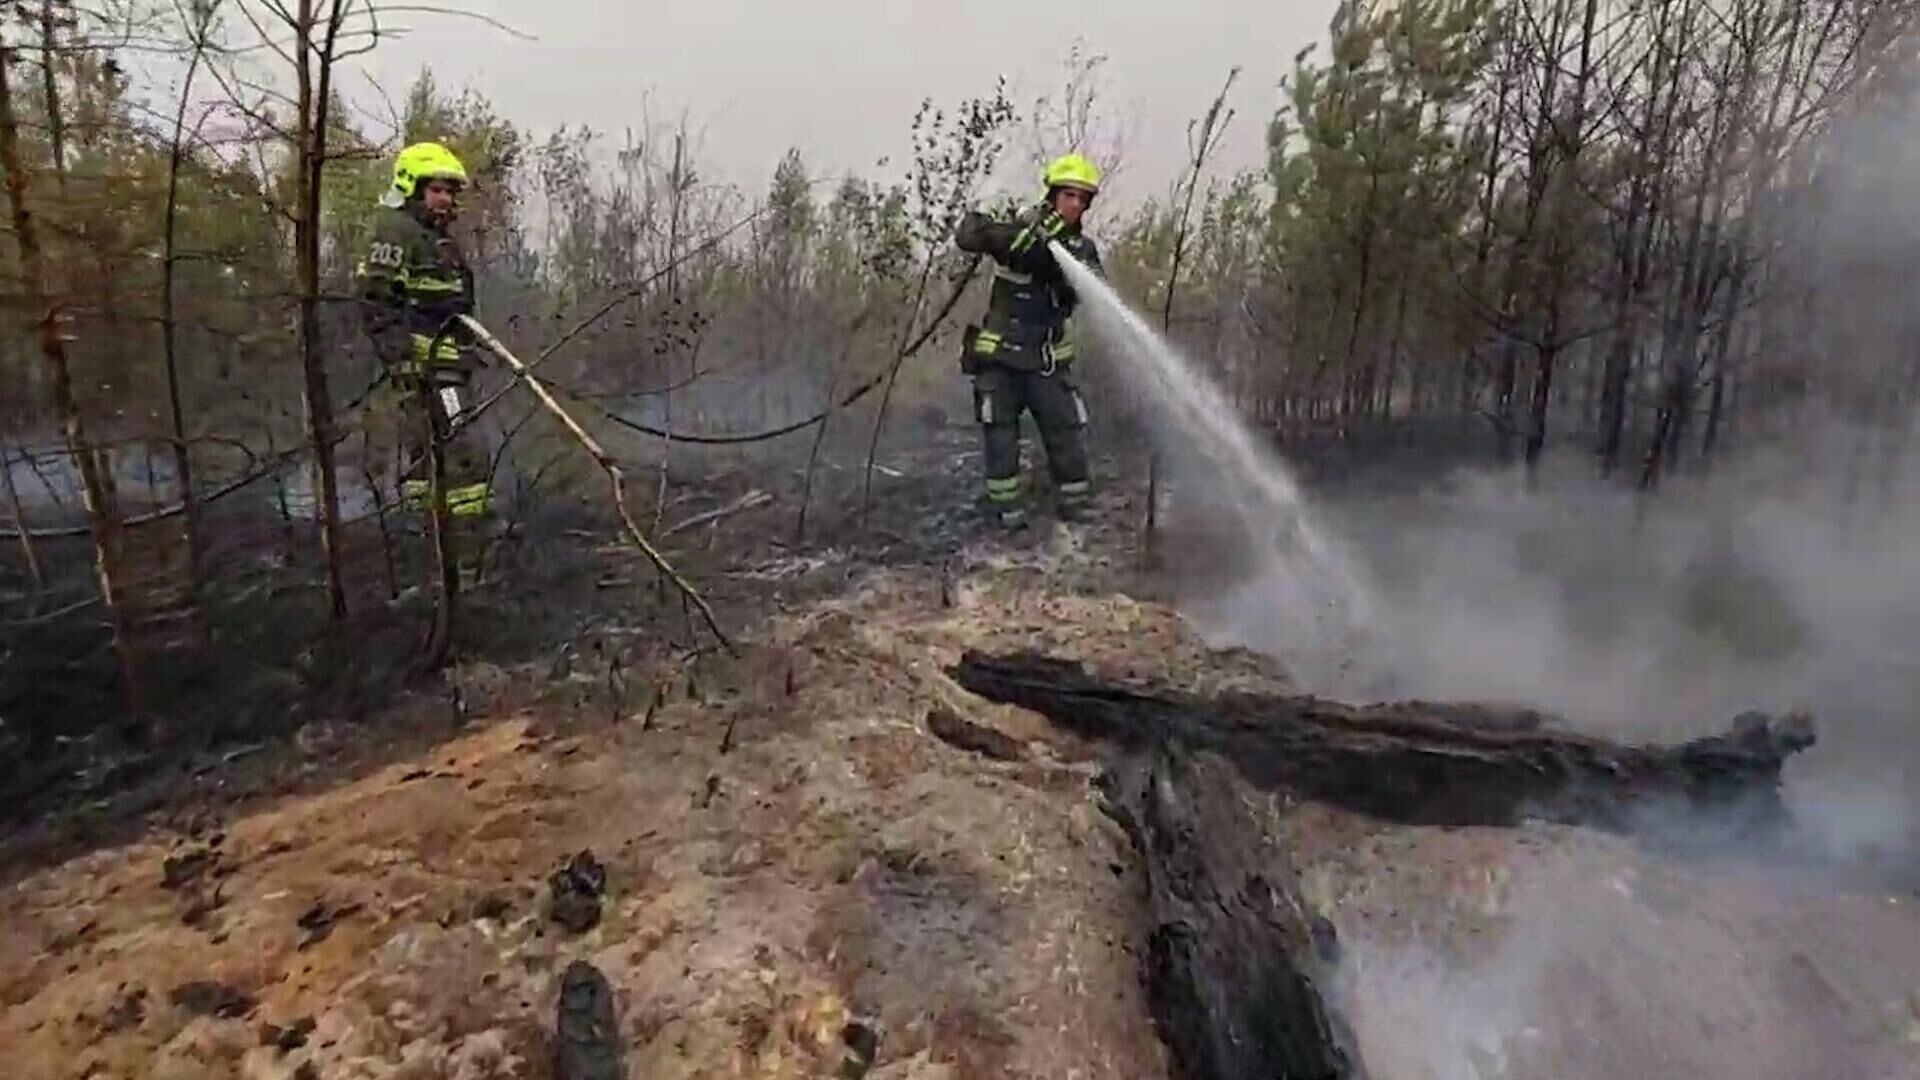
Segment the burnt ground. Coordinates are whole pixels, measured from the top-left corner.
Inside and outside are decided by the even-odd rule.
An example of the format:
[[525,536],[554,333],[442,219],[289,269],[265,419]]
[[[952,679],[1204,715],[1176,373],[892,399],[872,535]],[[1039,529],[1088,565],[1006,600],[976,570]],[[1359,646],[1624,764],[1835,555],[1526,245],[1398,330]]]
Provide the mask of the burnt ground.
[[[203,606],[213,630],[208,649],[158,658],[150,674],[159,735],[143,742],[123,732],[116,666],[98,606],[69,610],[65,594],[46,602],[57,614],[0,625],[0,849],[8,874],[49,856],[134,837],[156,820],[176,826],[256,796],[317,789],[422,750],[460,730],[471,714],[579,683],[589,670],[607,686],[632,683],[639,694],[654,667],[677,670],[717,649],[715,641],[621,535],[598,473],[584,472],[544,484],[489,547],[486,581],[463,596],[455,664],[445,677],[418,678],[409,670],[431,613],[419,588],[422,540],[396,519],[387,545],[373,520],[359,520],[347,531],[353,614],[343,627],[329,624],[311,529],[227,507],[217,507]],[[940,567],[970,541],[1016,550],[1040,542],[1041,533],[1001,538],[985,525],[973,504],[977,451],[972,430],[923,423],[879,459],[870,511],[862,514],[864,440],[829,445],[816,474],[804,539],[796,535],[807,442],[791,439],[770,455],[688,454],[677,457],[656,538],[677,567],[697,583],[730,634],[751,637],[771,618],[845,591],[876,569],[898,566]],[[89,554],[83,541],[41,545],[42,553],[84,595]],[[658,482],[650,467],[631,482],[651,496]]]
[[[161,750],[66,748],[79,764],[9,804],[0,934],[0,1074],[36,1077],[632,1077],[1139,1078],[1239,1075],[1168,1055],[1163,969],[1169,927],[1149,860],[1112,810],[1108,749],[1027,709],[969,694],[949,674],[967,653],[1033,652],[1083,662],[1106,678],[1156,680],[1190,694],[1286,692],[1285,674],[1255,655],[1210,651],[1157,596],[1166,583],[1142,571],[1130,530],[1138,515],[1110,462],[1101,520],[1075,531],[1000,537],[975,519],[971,432],[947,428],[883,458],[871,520],[858,523],[857,453],[844,453],[807,543],[792,542],[796,477],[756,461],[715,459],[664,516],[668,528],[764,489],[773,500],[669,537],[666,545],[741,639],[737,657],[711,648],[591,506],[595,487],[549,501],[471,604],[460,659],[445,680],[405,685],[395,670],[419,625],[417,606],[365,604],[351,634],[315,635],[292,619],[255,638],[261,703],[204,711],[178,710]],[[1236,872],[1262,889],[1230,893],[1271,909],[1322,966],[1308,980],[1354,1075],[1401,1078],[1568,1076],[1912,1076],[1920,1039],[1920,927],[1907,896],[1774,867],[1756,850],[1703,862],[1575,824],[1414,825],[1273,790],[1204,782],[1213,822],[1232,821]],[[551,1053],[556,1005],[603,1017],[619,1060]]]
[[[315,718],[289,738],[240,756],[217,745],[118,796],[59,804],[35,829],[14,831],[13,885],[5,897],[1,1043],[30,1075],[545,1075],[555,987],[568,959],[589,957],[610,979],[636,1076],[818,1075],[877,1032],[877,1076],[1121,1076],[1160,1054],[1134,979],[1125,840],[1088,797],[1089,751],[1040,746],[1044,725],[969,698],[939,672],[967,646],[1043,644],[1093,655],[1203,656],[1169,613],[1104,591],[1125,558],[1108,527],[1007,538],[980,527],[971,510],[970,439],[932,445],[943,480],[904,494],[881,487],[871,527],[844,526],[803,551],[785,546],[793,511],[776,503],[727,518],[712,547],[683,542],[678,553],[741,640],[740,656],[704,649],[604,602],[585,631],[516,665],[470,657],[453,672],[459,710],[442,687],[413,688],[354,722]],[[578,938],[550,918],[548,873],[583,848],[606,867],[599,917]],[[594,537],[593,595],[653,593],[640,564],[603,532]],[[1001,760],[950,747],[931,731],[949,724],[999,733]],[[719,476],[683,512],[732,503],[742,490]]]
[[[38,553],[58,586],[35,613],[24,609],[25,583],[12,559],[0,563],[0,706],[0,849],[14,868],[40,847],[69,852],[137,835],[151,813],[185,821],[182,808],[332,780],[429,745],[460,725],[464,699],[489,693],[498,670],[532,664],[643,667],[713,645],[626,544],[606,507],[602,477],[577,465],[571,444],[539,447],[525,456],[542,462],[542,490],[490,551],[488,581],[467,597],[455,647],[464,662],[447,682],[410,679],[408,667],[431,613],[420,592],[422,539],[396,519],[385,542],[375,519],[360,517],[346,531],[353,614],[343,627],[329,622],[312,523],[279,519],[269,484],[209,509],[202,606],[213,634],[207,649],[156,659],[149,676],[159,732],[145,743],[126,737],[111,638],[92,595],[90,546],[83,540],[41,542]],[[864,432],[845,422],[828,442],[815,476],[804,537],[797,534],[808,433],[745,453],[680,450],[674,458],[662,546],[723,614],[726,626],[749,633],[769,616],[845,590],[876,567],[943,565],[970,541],[1017,549],[1041,538],[996,538],[977,515],[977,434],[930,411],[897,420],[879,458],[870,504],[863,494]],[[1191,557],[1208,536],[1174,537],[1148,551],[1131,534],[1144,509],[1137,462],[1106,456],[1095,463],[1106,490],[1104,538],[1081,580],[1141,597],[1170,599],[1177,582],[1159,571],[1171,557],[1183,579],[1206,579],[1209,561]],[[1297,457],[1309,480],[1339,486],[1362,459],[1393,473],[1408,448],[1383,437],[1363,443],[1302,440]],[[635,490],[655,491],[651,461],[635,469]],[[1026,458],[1035,487],[1044,487],[1030,430]],[[744,502],[748,508],[699,524],[702,516]]]

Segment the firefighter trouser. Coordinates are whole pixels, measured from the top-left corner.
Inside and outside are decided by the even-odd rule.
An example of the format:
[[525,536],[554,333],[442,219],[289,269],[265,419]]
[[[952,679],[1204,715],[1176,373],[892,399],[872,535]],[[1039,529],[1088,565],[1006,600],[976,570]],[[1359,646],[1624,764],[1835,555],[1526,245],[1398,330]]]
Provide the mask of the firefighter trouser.
[[[433,442],[440,442],[445,464],[444,481],[449,517],[450,544],[455,563],[463,574],[477,577],[485,547],[485,517],[493,507],[489,478],[492,456],[484,423],[470,423],[456,432],[451,421],[462,407],[470,407],[472,391],[469,386],[436,386],[422,389],[415,379],[398,380],[399,456],[403,470],[399,481],[402,508],[421,515],[430,512]],[[449,393],[456,397],[457,403],[446,400]]]
[[1006,518],[1018,518],[1023,512],[1020,448],[1020,415],[1031,410],[1041,437],[1060,510],[1065,514],[1077,513],[1092,493],[1084,433],[1088,418],[1086,407],[1068,368],[1057,368],[1048,373],[1019,370],[991,362],[981,365],[973,380],[976,417],[983,429],[986,500]]
[[[480,424],[472,423],[455,432],[451,421],[458,409],[470,403],[470,387],[435,387],[422,392],[417,388],[407,388],[402,396],[402,458],[413,465],[402,478],[402,497],[408,509],[424,509],[431,479],[431,440],[440,441],[445,457],[446,497],[450,514],[456,517],[476,517],[489,512],[491,501],[489,475],[492,461]],[[457,396],[458,405],[446,400],[449,393]]]

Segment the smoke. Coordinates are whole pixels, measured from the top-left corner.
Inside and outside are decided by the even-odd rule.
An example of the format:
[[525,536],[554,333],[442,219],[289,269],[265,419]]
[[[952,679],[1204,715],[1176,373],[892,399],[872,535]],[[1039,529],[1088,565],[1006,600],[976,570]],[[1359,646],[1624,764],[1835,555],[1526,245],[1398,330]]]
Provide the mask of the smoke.
[[1523,879],[1491,912],[1457,923],[1448,881],[1458,874],[1447,833],[1408,829],[1404,851],[1359,844],[1356,897],[1323,906],[1347,945],[1339,997],[1371,1074],[1406,1080],[1493,1080],[1506,1077],[1913,1075],[1920,1009],[1910,976],[1920,958],[1910,904],[1859,882],[1920,882],[1920,671],[1920,462],[1907,441],[1920,376],[1909,355],[1916,311],[1904,295],[1919,250],[1910,169],[1878,168],[1871,145],[1916,146],[1912,133],[1867,125],[1845,173],[1767,212],[1816,215],[1818,228],[1778,230],[1803,242],[1780,279],[1811,276],[1787,313],[1802,352],[1757,356],[1741,374],[1755,386],[1804,385],[1805,397],[1750,418],[1704,475],[1671,474],[1653,497],[1596,476],[1585,453],[1549,458],[1532,477],[1512,469],[1466,469],[1397,489],[1372,477],[1309,499],[1206,378],[1122,304],[1068,264],[1092,324],[1143,398],[1173,496],[1163,545],[1183,583],[1182,608],[1214,643],[1248,646],[1281,658],[1303,690],[1349,698],[1501,701],[1551,710],[1566,727],[1624,741],[1674,741],[1725,730],[1739,712],[1813,712],[1820,742],[1787,765],[1784,790],[1796,831],[1765,858],[1715,820],[1685,820],[1678,828],[1723,860],[1673,862],[1567,830],[1510,832],[1488,843],[1500,868]]
[[[1506,834],[1506,884],[1472,903],[1452,895],[1423,904],[1424,922],[1409,933],[1396,917],[1397,896],[1358,894],[1338,911],[1344,954],[1334,993],[1371,1075],[1407,1080],[1501,1080],[1548,1076],[1570,1080],[1639,1076],[1811,1078],[1829,1076],[1916,1076],[1911,1041],[1920,1035],[1911,978],[1917,947],[1910,911],[1875,894],[1833,892],[1749,867],[1686,865],[1647,858],[1621,843],[1550,830]],[[1425,874],[1447,859],[1471,860],[1485,839],[1458,843],[1427,837],[1408,874]]]
[[[1810,710],[1821,742],[1788,766],[1785,791],[1806,849],[1920,877],[1920,793],[1906,779],[1920,768],[1920,664],[1910,657],[1920,616],[1920,486],[1910,450],[1884,416],[1796,411],[1797,429],[1766,444],[1755,432],[1703,477],[1675,474],[1653,498],[1597,476],[1583,454],[1551,459],[1531,478],[1515,470],[1465,470],[1409,494],[1350,488],[1325,504],[1307,498],[1287,466],[1262,444],[1215,385],[1109,288],[1055,247],[1092,327],[1142,400],[1174,494],[1168,545],[1180,555],[1187,613],[1216,643],[1248,646],[1281,658],[1304,690],[1355,699],[1418,698],[1516,703],[1557,712],[1572,728],[1622,740],[1677,740],[1723,730],[1739,712]],[[1871,230],[1838,229],[1823,260],[1844,262],[1846,239],[1873,235]],[[1856,355],[1846,367],[1885,376],[1887,365]]]
[[[1531,487],[1515,473],[1466,470],[1412,495],[1382,495],[1359,488],[1340,494],[1328,517],[1374,580],[1380,614],[1339,693],[1514,700],[1560,711],[1576,728],[1621,738],[1678,738],[1721,727],[1738,711],[1807,707],[1817,716],[1820,744],[1788,765],[1786,794],[1809,847],[1920,876],[1920,787],[1920,668],[1910,647],[1920,626],[1920,453],[1912,437],[1920,386],[1912,345],[1920,317],[1910,298],[1912,266],[1920,263],[1920,201],[1914,79],[1910,78],[1834,127],[1805,183],[1778,192],[1756,211],[1779,246],[1762,305],[1770,336],[1737,373],[1752,387],[1803,385],[1803,400],[1776,400],[1751,414],[1705,477],[1673,478],[1650,500],[1596,477],[1582,454],[1552,463]],[[1212,619],[1218,632],[1283,653],[1291,645],[1258,618]]]
[[1920,667],[1909,656],[1920,618],[1920,491],[1883,441],[1836,420],[1717,468],[1704,479],[1678,476],[1651,499],[1594,473],[1578,455],[1550,462],[1532,479],[1516,471],[1465,470],[1407,494],[1351,487],[1323,504],[1307,498],[1285,464],[1261,446],[1216,387],[1105,286],[1062,255],[1096,330],[1142,398],[1174,492],[1168,543],[1180,552],[1187,613],[1215,643],[1247,646],[1281,658],[1304,690],[1355,699],[1421,698],[1522,704],[1554,712],[1575,729],[1622,740],[1678,740],[1723,730],[1739,712],[1809,709],[1817,719],[1820,744],[1788,767],[1787,795],[1807,849],[1904,872],[1920,867],[1920,796],[1905,780],[1920,764]]
[[[1806,461],[1846,459],[1797,449],[1758,454],[1708,479],[1679,481],[1650,501],[1590,476],[1583,462],[1567,461],[1531,485],[1518,473],[1462,471],[1411,495],[1348,490],[1325,506],[1330,532],[1364,570],[1375,614],[1334,680],[1305,682],[1311,691],[1368,699],[1413,698],[1520,703],[1554,712],[1574,729],[1623,740],[1678,740],[1723,730],[1740,711],[1812,710],[1821,742],[1788,766],[1786,794],[1805,842],[1833,856],[1909,868],[1920,848],[1920,795],[1907,780],[1920,769],[1920,668],[1910,651],[1920,619],[1920,503],[1913,482],[1896,480],[1868,494]],[[1298,648],[1293,623],[1267,617],[1259,561],[1241,561],[1242,573],[1197,597],[1190,610],[1209,637],[1285,657]]]
[[1920,766],[1920,666],[1910,656],[1920,620],[1920,488],[1900,441],[1836,416],[1765,448],[1750,442],[1703,478],[1675,475],[1654,498],[1596,476],[1584,455],[1550,459],[1532,479],[1515,470],[1464,470],[1410,493],[1373,490],[1363,481],[1323,501],[1308,499],[1286,465],[1258,442],[1217,387],[1104,285],[1061,254],[1093,327],[1143,400],[1173,494],[1167,545],[1179,553],[1187,613],[1215,643],[1247,646],[1281,658],[1304,690],[1353,699],[1417,698],[1511,703],[1552,710],[1574,729],[1623,740],[1678,740],[1724,730],[1739,712],[1813,711],[1821,743],[1788,766],[1787,793],[1807,849],[1920,875],[1920,793],[1906,782]]
[[[1325,507],[1331,530],[1368,571],[1378,615],[1345,683],[1392,697],[1518,701],[1553,709],[1573,728],[1626,740],[1674,740],[1722,729],[1738,711],[1812,707],[1821,742],[1787,766],[1784,792],[1794,823],[1782,849],[1759,851],[1717,821],[1694,817],[1653,823],[1661,833],[1685,832],[1690,859],[1674,860],[1569,829],[1529,829],[1465,841],[1424,829],[1361,867],[1367,887],[1381,892],[1329,908],[1347,946],[1338,996],[1371,1074],[1403,1080],[1493,1080],[1537,1076],[1914,1076],[1913,1040],[1920,1037],[1920,998],[1913,998],[1914,910],[1883,883],[1920,881],[1920,797],[1907,779],[1920,767],[1920,675],[1909,646],[1920,623],[1920,501],[1908,480],[1863,489],[1822,463],[1849,459],[1799,448],[1757,455],[1708,479],[1676,482],[1650,502],[1590,478],[1583,461],[1566,462],[1531,487],[1516,475],[1468,469],[1411,495],[1351,490]],[[1513,882],[1486,911],[1462,913],[1452,885],[1486,853]],[[1272,623],[1215,624],[1213,631],[1285,652]],[[1816,429],[1822,442],[1856,435],[1837,425]]]

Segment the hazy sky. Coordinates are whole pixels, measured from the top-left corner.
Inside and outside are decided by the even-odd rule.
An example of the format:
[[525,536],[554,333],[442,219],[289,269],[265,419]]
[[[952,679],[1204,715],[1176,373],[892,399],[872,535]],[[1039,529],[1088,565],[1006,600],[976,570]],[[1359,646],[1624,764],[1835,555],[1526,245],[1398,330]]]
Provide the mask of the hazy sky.
[[649,108],[656,120],[671,121],[685,108],[704,131],[704,160],[728,179],[758,187],[787,145],[799,146],[815,170],[868,170],[882,154],[902,155],[913,112],[923,95],[943,104],[989,91],[997,74],[1007,74],[1023,111],[1036,93],[1059,86],[1063,62],[1076,36],[1110,57],[1105,77],[1114,106],[1131,120],[1123,197],[1163,188],[1183,158],[1187,119],[1203,110],[1232,65],[1243,65],[1225,164],[1252,164],[1260,158],[1264,126],[1279,101],[1277,85],[1298,49],[1322,37],[1334,0],[1088,0],[1078,3],[959,0],[465,0],[457,6],[496,17],[536,40],[519,40],[469,18],[405,15],[410,34],[382,46],[362,63],[396,94],[424,62],[448,85],[472,84],[484,90],[505,116],[542,134],[562,123],[584,123],[616,135]]

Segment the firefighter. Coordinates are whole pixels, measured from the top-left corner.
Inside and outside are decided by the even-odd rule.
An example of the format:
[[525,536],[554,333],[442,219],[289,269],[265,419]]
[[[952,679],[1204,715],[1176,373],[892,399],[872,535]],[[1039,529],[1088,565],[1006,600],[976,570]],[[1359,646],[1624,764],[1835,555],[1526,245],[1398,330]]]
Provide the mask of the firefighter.
[[439,444],[445,457],[447,510],[456,518],[478,518],[490,510],[489,456],[477,425],[468,424],[457,435],[452,427],[470,393],[475,353],[451,320],[474,309],[474,282],[462,250],[450,231],[468,175],[460,159],[441,143],[421,142],[404,148],[395,160],[391,185],[380,198],[383,209],[357,268],[362,324],[400,400],[401,446],[407,465],[401,479],[402,502],[410,508],[424,508],[430,488],[431,448]]
[[1089,415],[1071,370],[1078,348],[1071,319],[1079,300],[1052,254],[1050,242],[1056,242],[1095,273],[1102,273],[1098,248],[1082,229],[1082,219],[1098,193],[1101,175],[1096,165],[1077,153],[1054,160],[1044,171],[1045,199],[1025,208],[1005,204],[966,214],[957,229],[956,244],[964,251],[991,256],[996,266],[984,324],[967,326],[963,339],[962,369],[972,377],[976,417],[983,430],[985,497],[1002,526],[1021,529],[1027,522],[1020,467],[1020,415],[1030,410],[1041,435],[1060,518],[1071,521],[1082,516],[1092,492],[1084,435]]

